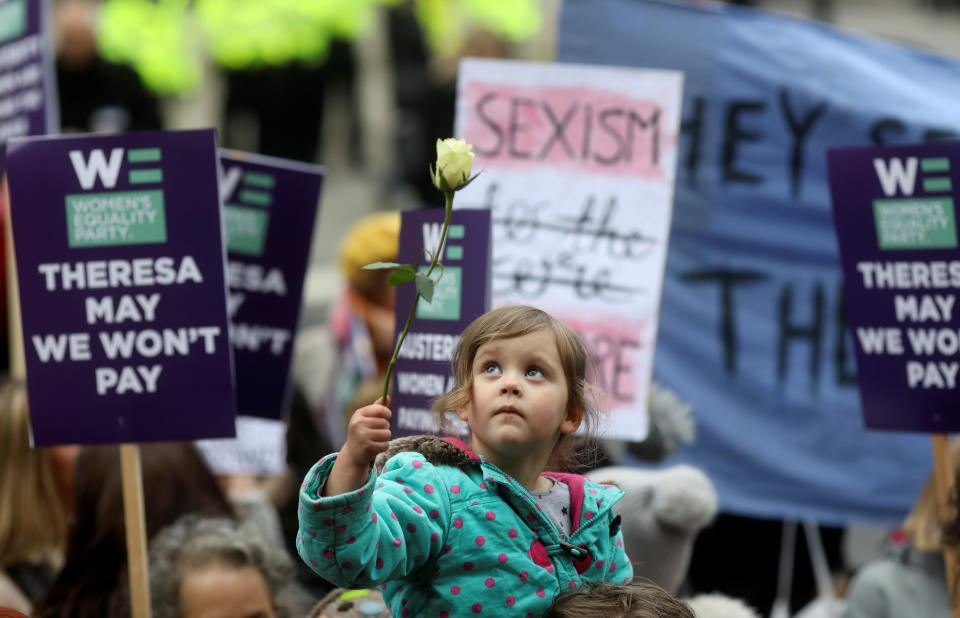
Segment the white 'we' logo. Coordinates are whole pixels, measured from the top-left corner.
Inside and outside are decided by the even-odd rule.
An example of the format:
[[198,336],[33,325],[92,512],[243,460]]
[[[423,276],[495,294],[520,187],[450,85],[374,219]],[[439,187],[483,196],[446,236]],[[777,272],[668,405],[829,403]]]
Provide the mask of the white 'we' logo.
[[89,159],[85,160],[81,151],[75,150],[69,152],[69,157],[82,188],[87,190],[92,189],[98,176],[103,186],[107,188],[115,188],[123,158],[124,148],[113,148],[108,162],[102,149],[94,149],[90,154]]
[[888,161],[878,158],[873,160],[875,170],[885,195],[889,197],[895,195],[898,187],[903,195],[913,195],[918,165],[918,158],[909,156],[906,160],[906,167],[900,158],[893,158]]

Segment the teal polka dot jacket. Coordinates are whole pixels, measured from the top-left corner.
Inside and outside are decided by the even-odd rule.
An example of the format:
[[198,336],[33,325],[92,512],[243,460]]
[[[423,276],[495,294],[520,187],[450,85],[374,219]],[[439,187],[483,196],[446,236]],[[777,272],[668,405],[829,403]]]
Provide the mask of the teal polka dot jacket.
[[382,454],[363,488],[334,497],[318,497],[337,455],[324,456],[309,472],[300,491],[298,549],[303,560],[318,574],[341,587],[380,587],[393,616],[454,617],[461,616],[540,616],[558,595],[590,581],[630,582],[634,571],[624,551],[619,522],[611,507],[624,495],[618,487],[595,483],[579,475],[548,473],[570,486],[572,534],[566,538],[537,506],[527,490],[488,461],[476,455],[457,439],[416,436],[393,441],[389,450]]

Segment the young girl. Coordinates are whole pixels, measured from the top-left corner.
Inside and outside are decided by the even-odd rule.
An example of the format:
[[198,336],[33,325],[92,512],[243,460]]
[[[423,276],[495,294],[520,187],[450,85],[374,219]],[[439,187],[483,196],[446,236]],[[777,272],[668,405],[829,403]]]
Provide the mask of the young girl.
[[302,557],[319,574],[343,587],[381,585],[393,616],[540,616],[558,595],[591,581],[630,582],[632,571],[612,507],[623,495],[619,489],[570,474],[543,471],[549,462],[562,460],[573,433],[588,415],[597,414],[587,406],[586,352],[578,336],[563,323],[533,307],[511,306],[489,312],[475,320],[463,333],[454,357],[456,388],[433,404],[436,411],[452,410],[471,427],[470,447],[457,439],[420,436],[390,441],[389,409],[377,403],[358,409],[350,420],[347,440],[340,452],[321,459],[308,474],[300,494],[300,532],[296,543]]

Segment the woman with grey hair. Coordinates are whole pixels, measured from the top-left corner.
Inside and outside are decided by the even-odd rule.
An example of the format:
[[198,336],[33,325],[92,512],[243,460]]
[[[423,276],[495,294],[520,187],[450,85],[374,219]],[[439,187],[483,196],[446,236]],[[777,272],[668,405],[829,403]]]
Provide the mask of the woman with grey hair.
[[149,553],[152,609],[154,618],[207,618],[218,614],[248,618],[289,618],[292,609],[287,597],[294,572],[293,564],[286,552],[279,548],[271,548],[262,543],[256,534],[230,519],[187,515],[163,530],[151,541]]

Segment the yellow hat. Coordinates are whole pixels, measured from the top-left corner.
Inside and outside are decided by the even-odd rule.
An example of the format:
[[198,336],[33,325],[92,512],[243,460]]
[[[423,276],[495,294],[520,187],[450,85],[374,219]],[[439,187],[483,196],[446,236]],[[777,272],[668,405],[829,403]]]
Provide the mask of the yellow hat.
[[362,218],[351,227],[341,242],[339,250],[339,265],[345,277],[357,290],[366,291],[383,280],[375,271],[361,270],[364,265],[378,261],[396,261],[398,249],[400,225],[400,211],[395,211],[375,213]]

